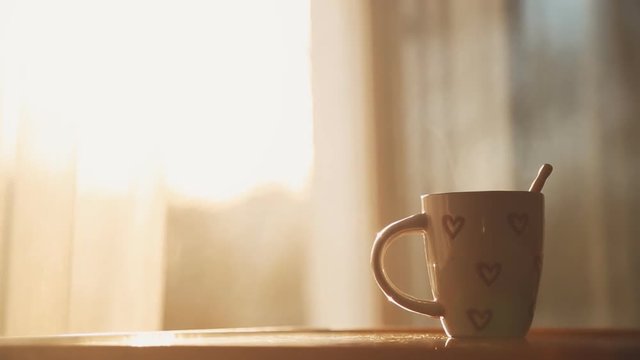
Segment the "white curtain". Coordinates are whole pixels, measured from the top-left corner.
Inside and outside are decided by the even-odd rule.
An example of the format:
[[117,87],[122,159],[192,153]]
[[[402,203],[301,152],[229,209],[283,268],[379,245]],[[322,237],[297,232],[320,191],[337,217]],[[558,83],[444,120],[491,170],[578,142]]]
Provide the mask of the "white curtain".
[[314,326],[336,328],[360,327],[381,324],[380,308],[381,302],[369,270],[369,255],[372,237],[376,230],[377,221],[374,125],[371,120],[374,112],[372,84],[370,3],[364,1],[312,1],[312,70],[314,122],[314,163],[312,207],[313,215],[312,230],[308,252],[307,303],[307,324]]
[[[126,84],[126,64],[113,64],[127,55],[114,53],[120,46],[108,43],[108,28],[100,28],[100,21],[87,5],[59,2],[3,2],[2,43],[2,69],[0,81],[2,196],[2,332],[8,335],[44,334],[115,329],[157,329],[162,325],[164,222],[166,205],[158,146],[161,132],[148,127],[139,117],[154,115],[143,111],[146,104],[132,104],[145,96],[134,96],[135,78]],[[111,41],[123,41],[116,33]]]
[[[0,333],[7,335],[209,327],[292,324],[302,323],[302,281],[286,267],[299,266],[301,240],[307,237],[306,219],[296,217],[306,211],[312,151],[308,48],[309,9],[306,1],[260,2],[136,1],[22,1],[0,1]],[[263,299],[264,312],[254,299]]]

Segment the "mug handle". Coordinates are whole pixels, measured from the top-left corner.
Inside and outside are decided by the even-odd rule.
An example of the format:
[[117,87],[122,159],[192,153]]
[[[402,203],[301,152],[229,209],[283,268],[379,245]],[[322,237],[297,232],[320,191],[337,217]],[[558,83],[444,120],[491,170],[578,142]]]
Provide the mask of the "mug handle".
[[442,305],[436,301],[419,299],[405,293],[395,286],[389,278],[384,268],[383,261],[386,252],[391,243],[405,234],[419,232],[423,233],[426,232],[427,222],[427,217],[425,213],[420,213],[405,218],[388,225],[378,233],[374,242],[371,255],[371,265],[375,279],[379,287],[391,302],[404,309],[412,312],[435,317],[439,317],[444,315],[444,309]]

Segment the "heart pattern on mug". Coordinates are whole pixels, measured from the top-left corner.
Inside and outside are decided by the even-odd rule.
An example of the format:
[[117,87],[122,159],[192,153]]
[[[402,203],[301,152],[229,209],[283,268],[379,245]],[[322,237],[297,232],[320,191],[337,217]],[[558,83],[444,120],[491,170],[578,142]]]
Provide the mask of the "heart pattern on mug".
[[508,222],[511,227],[516,233],[516,234],[521,235],[527,227],[528,223],[528,215],[525,213],[517,213],[513,212],[508,214],[507,218]]
[[454,217],[450,215],[444,215],[442,219],[442,223],[446,233],[448,234],[451,240],[455,239],[455,238],[462,229],[464,225],[465,221],[465,217],[458,216]]
[[485,328],[490,322],[493,316],[492,311],[488,309],[481,311],[474,308],[467,309],[467,315],[470,321],[476,330],[479,331]]
[[479,262],[476,266],[477,273],[487,286],[491,286],[496,280],[500,274],[501,270],[501,264],[496,262],[491,265],[483,262]]

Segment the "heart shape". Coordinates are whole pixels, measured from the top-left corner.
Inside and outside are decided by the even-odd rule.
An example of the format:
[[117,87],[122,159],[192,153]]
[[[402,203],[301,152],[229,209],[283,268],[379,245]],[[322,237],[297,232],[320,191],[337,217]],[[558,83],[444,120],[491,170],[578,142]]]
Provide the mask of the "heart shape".
[[445,230],[449,236],[452,240],[456,237],[463,227],[465,222],[465,220],[463,217],[459,216],[454,217],[450,215],[444,215],[442,219],[443,226]]
[[477,331],[484,329],[490,322],[492,318],[492,310],[488,309],[481,311],[474,308],[467,309],[467,315],[470,321],[473,325]]
[[488,287],[493,284],[496,280],[500,274],[501,270],[501,264],[496,262],[490,265],[483,262],[479,262],[476,266],[477,273],[482,279]]
[[513,230],[519,235],[523,233],[526,228],[528,224],[528,215],[525,213],[520,213],[520,214],[512,212],[508,214],[507,218],[508,222]]

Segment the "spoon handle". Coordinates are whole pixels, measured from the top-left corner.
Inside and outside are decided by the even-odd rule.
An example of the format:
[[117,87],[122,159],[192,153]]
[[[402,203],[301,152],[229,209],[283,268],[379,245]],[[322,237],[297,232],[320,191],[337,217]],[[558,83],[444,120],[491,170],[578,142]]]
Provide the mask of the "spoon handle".
[[546,180],[551,173],[553,169],[553,167],[549,164],[544,164],[540,169],[537,176],[531,185],[530,189],[528,190],[531,192],[541,192]]

